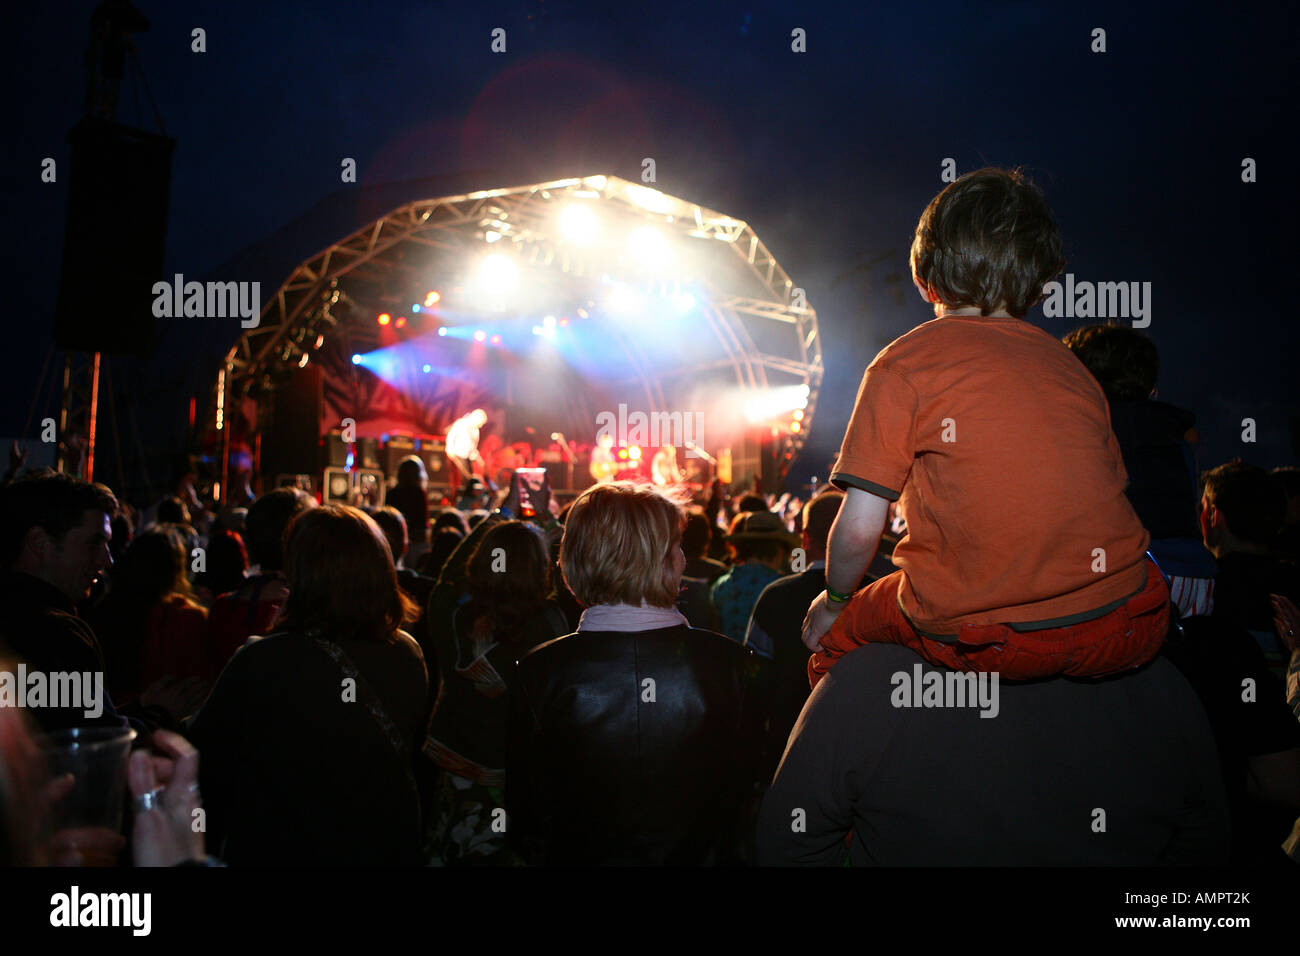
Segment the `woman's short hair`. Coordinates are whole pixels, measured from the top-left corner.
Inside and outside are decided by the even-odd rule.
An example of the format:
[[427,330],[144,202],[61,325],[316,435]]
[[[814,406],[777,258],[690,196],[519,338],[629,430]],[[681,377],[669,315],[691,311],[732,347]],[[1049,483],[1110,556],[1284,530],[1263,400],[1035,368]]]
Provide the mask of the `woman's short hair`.
[[285,541],[285,572],[290,590],[281,621],[284,627],[305,630],[320,629],[325,636],[385,641],[400,625],[418,620],[418,608],[399,588],[391,551],[382,531],[368,515],[353,507],[333,504],[301,511],[290,524]]
[[560,556],[564,579],[577,600],[585,606],[616,603],[670,607],[677,603],[679,581],[667,581],[666,562],[679,543],[684,520],[682,507],[652,487],[625,482],[599,484],[586,490],[574,501],[564,527]]

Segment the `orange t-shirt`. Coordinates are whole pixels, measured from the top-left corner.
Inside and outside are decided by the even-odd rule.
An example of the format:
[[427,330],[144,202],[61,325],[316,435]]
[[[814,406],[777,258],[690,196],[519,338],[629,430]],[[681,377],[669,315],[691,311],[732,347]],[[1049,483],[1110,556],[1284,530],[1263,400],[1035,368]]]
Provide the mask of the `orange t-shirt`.
[[977,316],[948,316],[925,323],[886,346],[866,370],[831,483],[840,488],[857,487],[898,502],[909,531],[893,551],[893,562],[904,571],[898,599],[904,613],[925,635],[950,636],[966,623],[1060,626],[1093,617],[1142,589],[1147,581],[1143,558],[1150,539],[1124,493],[1127,476],[1103,391],[1085,367],[1061,342],[1025,320]]

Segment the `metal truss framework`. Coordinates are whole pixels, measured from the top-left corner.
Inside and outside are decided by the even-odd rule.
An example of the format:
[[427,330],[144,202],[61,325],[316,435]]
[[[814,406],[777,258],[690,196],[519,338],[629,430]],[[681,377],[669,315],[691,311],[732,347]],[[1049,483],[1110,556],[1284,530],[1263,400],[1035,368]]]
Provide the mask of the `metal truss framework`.
[[[212,420],[222,437],[222,490],[227,489],[229,402],[248,381],[297,362],[322,324],[336,322],[328,307],[340,298],[339,281],[365,267],[381,267],[385,253],[406,242],[454,252],[474,247],[476,233],[488,228],[501,237],[532,244],[533,262],[582,276],[587,268],[581,257],[554,242],[552,205],[576,197],[609,200],[661,227],[692,238],[723,242],[757,281],[766,297],[740,296],[729,290],[712,288],[700,308],[727,358],[687,368],[651,369],[639,361],[648,400],[656,407],[666,407],[662,382],[730,366],[740,389],[757,391],[767,387],[769,369],[808,385],[808,402],[801,432],[785,435],[783,452],[798,453],[812,420],[823,372],[822,352],[816,313],[797,292],[793,281],[746,222],[626,180],[598,175],[412,202],[390,212],[297,266],[263,308],[258,326],[245,332],[227,354],[217,383]],[[767,354],[757,348],[741,316],[789,325],[782,354]]]
[[62,379],[62,397],[58,427],[59,440],[56,463],[57,470],[74,474],[89,481],[93,479],[101,357],[100,353],[68,352]]

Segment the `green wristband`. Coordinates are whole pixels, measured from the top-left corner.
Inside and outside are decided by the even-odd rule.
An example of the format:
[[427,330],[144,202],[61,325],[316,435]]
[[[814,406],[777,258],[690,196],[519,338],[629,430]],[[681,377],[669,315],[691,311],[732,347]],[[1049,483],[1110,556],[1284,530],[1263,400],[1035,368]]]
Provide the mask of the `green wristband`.
[[827,587],[826,589],[829,600],[834,603],[840,604],[847,603],[851,598],[852,594],[842,594]]

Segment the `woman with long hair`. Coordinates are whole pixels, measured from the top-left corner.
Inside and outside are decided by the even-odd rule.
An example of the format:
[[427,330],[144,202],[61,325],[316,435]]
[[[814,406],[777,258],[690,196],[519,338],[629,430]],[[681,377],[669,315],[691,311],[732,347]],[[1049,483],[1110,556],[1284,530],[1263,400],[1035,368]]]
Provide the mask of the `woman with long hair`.
[[207,633],[207,611],[197,602],[187,574],[190,553],[182,530],[173,524],[158,525],[133,539],[112,572],[111,590],[89,616],[103,648],[110,696],[117,702],[130,702],[163,677],[200,678],[204,673]]
[[372,519],[353,507],[329,505],[300,512],[289,527],[285,542],[286,603],[272,634],[249,642],[233,656],[191,727],[191,737],[202,752],[201,781],[208,812],[209,846],[231,865],[414,865],[422,862],[422,822],[413,761],[427,734],[430,712],[428,677],[418,643],[401,628],[419,614],[399,587],[387,541]]
[[551,560],[546,540],[535,525],[494,515],[484,520],[449,560],[430,602],[429,627],[442,671],[442,689],[424,751],[443,771],[437,789],[438,821],[434,842],[434,859],[441,863],[512,863],[500,825],[493,827],[504,807],[506,725],[508,720],[508,694],[517,659],[533,647],[568,631],[563,613],[549,600]]

